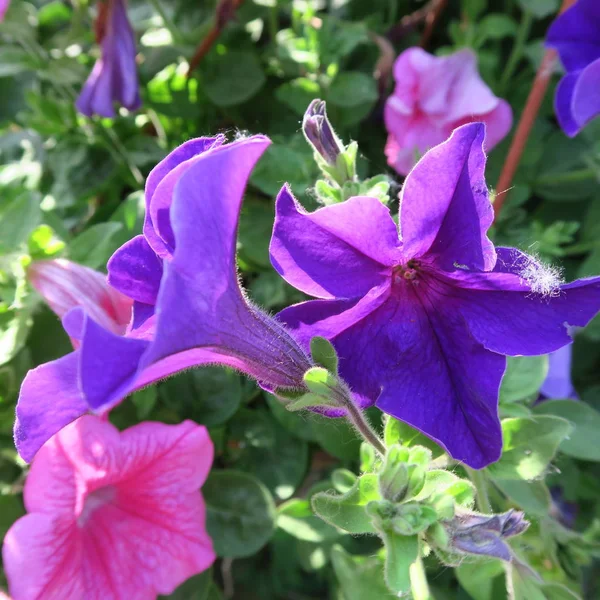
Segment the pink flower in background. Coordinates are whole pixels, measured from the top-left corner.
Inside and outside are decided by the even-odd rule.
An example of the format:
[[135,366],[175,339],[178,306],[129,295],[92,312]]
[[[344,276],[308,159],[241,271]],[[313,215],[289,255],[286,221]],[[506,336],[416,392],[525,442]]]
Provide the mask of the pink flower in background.
[[133,301],[108,285],[106,275],[65,259],[34,261],[28,269],[28,278],[31,284],[43,298],[55,314],[62,318],[74,307],[82,307],[93,320],[106,329],[118,335],[124,334],[131,317]]
[[207,477],[213,458],[213,446],[205,428],[189,421],[176,425],[146,422],[120,432],[109,423],[95,416],[82,416],[49,440],[37,454],[25,485],[24,500],[28,514],[14,523],[4,539],[3,560],[13,600],[153,600],[160,594],[169,594],[186,579],[207,569],[215,559],[212,543],[205,529],[205,505],[199,489]]
[[[0,0],[0,21],[2,21],[9,6],[10,2],[10,0]],[[2,596],[0,591],[0,600],[3,600]]]
[[385,104],[385,122],[389,135],[385,150],[388,162],[399,173],[406,176],[418,158],[431,148],[446,140],[455,128],[466,123],[480,121],[486,123],[486,149],[490,150],[506,136],[512,125],[512,111],[509,104],[504,100],[497,98],[479,76],[475,54],[469,50],[462,50],[448,56],[436,57],[419,48],[409,48],[400,55],[394,65],[395,90]]

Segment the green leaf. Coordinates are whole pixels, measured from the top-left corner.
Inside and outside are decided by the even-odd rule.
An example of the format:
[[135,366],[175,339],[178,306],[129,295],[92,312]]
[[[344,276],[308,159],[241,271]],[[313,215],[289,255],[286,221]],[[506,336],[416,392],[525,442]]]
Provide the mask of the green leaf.
[[272,413],[275,418],[284,428],[288,433],[306,441],[316,441],[316,439],[312,425],[312,415],[308,413],[294,413],[287,410],[279,399],[270,394],[266,394],[267,398],[267,402]]
[[0,252],[5,253],[15,250],[28,239],[30,232],[36,228],[40,222],[41,218],[41,211],[40,206],[41,198],[37,192],[24,191],[17,196],[5,205],[0,204]]
[[218,106],[227,107],[243,103],[256,94],[265,83],[266,77],[257,55],[250,51],[230,51],[223,55],[219,55],[208,65],[203,78],[203,89],[210,100]]
[[395,444],[399,444],[410,447],[415,446],[423,446],[431,450],[433,459],[441,456],[444,452],[435,442],[407,424],[388,415],[386,421],[384,431],[384,437],[385,445],[389,447]]
[[351,425],[344,418],[330,418],[315,414],[310,414],[305,417],[311,421],[312,429],[316,441],[330,454],[342,460],[356,460],[359,455],[360,447],[362,440]]
[[30,307],[13,310],[9,310],[5,312],[0,312],[0,366],[11,360],[21,349],[25,343],[27,336],[32,324],[32,315]]
[[0,47],[0,78],[8,77],[12,77],[21,73],[38,69],[41,67],[40,62],[33,58],[24,50],[21,47],[15,46],[4,45]]
[[288,501],[281,505],[278,510],[277,522],[277,526],[282,529],[295,538],[310,542],[319,543],[340,537],[340,533],[333,527],[314,514],[311,508],[308,500],[295,498]]
[[479,561],[474,563],[466,562],[462,562],[454,571],[461,586],[466,590],[473,600],[494,600],[494,580],[504,573],[504,568],[502,562],[498,560],[489,559],[484,561]]
[[0,535],[3,540],[8,530],[16,520],[25,514],[23,504],[19,497],[12,495],[0,495]]
[[541,356],[507,357],[507,369],[502,380],[500,391],[500,402],[509,403],[524,399],[537,394],[546,377],[548,370],[548,357],[543,355]]
[[[331,394],[338,386],[338,381],[336,377],[325,368],[319,367],[313,367],[304,374],[303,379],[307,387],[312,393],[325,398],[331,398]],[[337,405],[334,401],[332,405]]]
[[287,82],[278,87],[275,93],[276,98],[294,111],[297,115],[302,116],[306,110],[311,101],[321,96],[321,87],[317,82],[307,78],[302,77]]
[[493,477],[503,479],[521,479],[530,480],[541,476],[547,468],[554,455],[561,441],[571,433],[572,427],[568,421],[552,416],[541,415],[534,418],[522,418],[506,419],[502,421],[503,441],[503,451],[501,459],[488,467],[490,473]]
[[208,569],[200,574],[190,578],[181,585],[169,596],[159,596],[160,600],[210,600],[210,589],[213,585],[212,576],[212,569]]
[[331,343],[325,338],[318,336],[314,336],[310,342],[310,347],[311,355],[315,363],[326,369],[332,373],[337,375],[339,360],[335,349]]
[[72,240],[68,248],[70,259],[76,262],[95,269],[103,267],[106,263],[116,248],[113,238],[124,226],[120,223],[105,222],[94,225],[87,229]]
[[275,506],[271,495],[262,483],[248,474],[235,471],[217,471],[212,471],[202,490],[207,507],[207,530],[213,541],[216,553],[222,557],[238,558],[252,555],[265,545],[271,537],[275,528]]
[[503,480],[493,478],[494,484],[513,502],[530,515],[541,516],[547,515],[550,505],[551,498],[547,485],[542,481]]
[[233,461],[236,468],[253,474],[263,482],[279,501],[290,497],[304,478],[308,465],[308,448],[305,442],[288,434],[271,415],[267,410],[255,410],[243,409],[237,413],[228,425],[227,445],[229,449],[228,455]]
[[240,258],[245,261],[257,266],[262,269],[270,268],[269,244],[274,217],[273,204],[253,197],[245,198],[240,221],[238,240],[238,249]]
[[341,546],[337,545],[331,549],[331,559],[335,573],[343,594],[343,600],[391,600],[398,597],[389,591],[385,585],[382,561],[378,557],[368,556],[359,556],[348,554]]
[[322,492],[315,494],[312,498],[312,506],[315,513],[328,523],[352,534],[376,533],[369,516],[364,509],[369,502],[380,499],[378,488],[377,476],[373,474],[366,474],[361,476],[352,488],[346,494],[338,495]]
[[600,413],[583,402],[571,400],[548,400],[537,405],[534,409],[534,413],[538,414],[555,415],[563,418],[570,422],[574,428],[571,434],[560,443],[559,450],[567,455],[584,460],[600,462],[600,446],[598,442],[598,433],[600,429]]
[[517,0],[523,11],[529,12],[539,20],[554,14],[558,11],[560,4],[560,0]]
[[176,411],[181,418],[188,418],[206,426],[211,427],[224,423],[234,415],[239,407],[242,400],[242,386],[240,376],[233,371],[218,367],[205,367],[181,373],[162,382],[159,387],[161,397],[165,405]]
[[515,37],[517,30],[517,26],[514,20],[507,15],[496,13],[485,15],[477,25],[478,42],[481,44],[489,39],[497,40],[507,37]]
[[351,71],[341,73],[335,78],[331,85],[327,95],[327,101],[342,108],[353,108],[359,106],[363,109],[371,106],[377,101],[378,97],[377,88],[373,77],[361,72],[352,72]]
[[415,563],[419,555],[419,540],[418,536],[407,536],[399,535],[391,531],[383,531],[382,538],[386,550],[385,571],[385,579],[388,589],[399,596],[407,594],[411,588],[410,573],[411,566]]

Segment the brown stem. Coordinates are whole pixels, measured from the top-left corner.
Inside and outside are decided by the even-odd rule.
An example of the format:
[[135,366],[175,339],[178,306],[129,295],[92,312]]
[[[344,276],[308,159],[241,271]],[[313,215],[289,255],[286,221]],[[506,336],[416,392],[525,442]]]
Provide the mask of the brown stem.
[[222,30],[229,21],[234,17],[236,9],[242,4],[244,0],[219,0],[215,12],[215,19],[212,27],[206,36],[199,45],[196,50],[190,61],[187,76],[189,78],[191,74],[211,48],[219,36]]
[[425,29],[421,38],[420,45],[422,48],[426,48],[431,38],[436,25],[444,9],[447,4],[447,0],[437,0],[429,10],[425,18],[425,22],[426,24]]
[[[532,128],[545,95],[557,57],[555,50],[550,49],[545,52],[542,62],[539,67],[516,130],[500,176],[496,188],[497,194],[494,204],[494,211],[497,218],[504,204]],[[574,4],[575,0],[563,0],[560,12],[561,13]]]
[[444,2],[447,0],[429,0],[426,5],[418,9],[412,13],[403,17],[399,22],[388,30],[386,37],[392,40],[397,40],[405,36],[408,32],[427,19],[428,15],[433,11],[440,2]]

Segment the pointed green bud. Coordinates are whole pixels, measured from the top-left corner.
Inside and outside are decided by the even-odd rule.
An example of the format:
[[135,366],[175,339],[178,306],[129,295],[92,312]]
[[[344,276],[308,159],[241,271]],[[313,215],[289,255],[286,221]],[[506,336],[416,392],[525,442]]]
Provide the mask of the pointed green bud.
[[408,536],[417,534],[425,530],[439,519],[434,509],[428,506],[414,502],[398,505],[396,513],[392,520],[392,526],[394,531],[399,534]]
[[383,467],[379,475],[379,489],[382,497],[394,503],[400,502],[405,498],[409,483],[409,475],[408,466],[406,462],[409,456],[408,449],[395,445],[388,449]]
[[444,527],[439,523],[435,523],[429,527],[426,533],[426,539],[428,543],[432,546],[445,550],[449,549],[450,537],[448,533]]
[[408,498],[412,498],[420,493],[423,488],[425,483],[426,469],[420,465],[416,464],[412,464],[408,466],[408,482],[406,496]]
[[378,458],[375,450],[372,445],[365,442],[362,442],[360,449],[360,466],[361,472],[365,473],[374,471],[378,462]]

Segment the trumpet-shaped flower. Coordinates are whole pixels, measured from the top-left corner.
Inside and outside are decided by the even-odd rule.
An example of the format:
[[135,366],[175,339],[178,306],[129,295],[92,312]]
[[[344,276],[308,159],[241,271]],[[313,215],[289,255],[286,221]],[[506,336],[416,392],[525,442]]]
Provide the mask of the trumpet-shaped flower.
[[443,445],[453,457],[478,469],[500,458],[502,440],[497,408],[499,387],[506,366],[505,355],[535,355],[551,352],[571,342],[566,325],[584,325],[600,310],[600,277],[562,285],[553,272],[516,249],[495,248],[486,233],[494,217],[484,177],[484,124],[468,124],[457,129],[449,140],[429,151],[408,175],[400,197],[400,232],[386,207],[374,198],[358,197],[307,214],[284,187],[276,202],[276,220],[270,249],[273,266],[292,285],[317,299],[286,308],[279,317],[305,345],[315,335],[331,340],[340,357],[340,373],[364,406],[375,403],[381,410],[411,424]]
[[105,275],[89,268],[64,259],[34,261],[28,269],[28,278],[31,284],[43,298],[55,314],[62,318],[72,309],[80,305],[91,318],[106,329],[120,335],[124,333],[131,318],[132,300],[108,285]]
[[561,127],[568,136],[573,137],[578,134],[585,125],[600,113],[600,3],[596,0],[578,0],[575,4],[558,17],[549,29],[546,41],[547,45],[556,49],[567,72],[557,87],[555,99],[555,111]]
[[212,464],[213,446],[205,428],[188,421],[175,425],[146,422],[121,432],[102,418],[87,415],[70,424],[47,442],[36,456],[25,484],[24,499],[28,514],[14,523],[4,539],[3,560],[13,600],[153,600],[160,594],[169,594],[186,579],[208,568],[216,557],[205,527],[205,505],[200,491]]
[[254,165],[271,142],[264,136],[255,136],[224,145],[222,138],[203,138],[189,141],[169,155],[151,172],[146,184],[147,211],[144,233],[124,245],[109,261],[109,282],[134,300],[133,318],[124,337],[108,331],[78,307],[65,316],[63,324],[71,337],[80,340],[80,346],[75,352],[30,371],[23,382],[16,412],[15,440],[20,456],[29,461],[46,440],[75,418],[89,411],[102,415],[133,391],[176,372],[196,365],[219,364],[237,369],[253,377],[266,387],[294,389],[303,387],[303,374],[312,366],[307,354],[278,321],[262,312],[248,302],[239,286],[235,258],[237,225],[245,186]]
[[135,59],[136,55],[135,35],[127,17],[126,0],[106,0],[105,26],[101,43],[101,57],[96,63],[76,103],[77,110],[90,117],[95,114],[105,117],[115,117],[114,103],[117,102],[129,110],[135,110],[141,105]]
[[476,121],[486,122],[487,136],[486,144],[488,151],[506,136],[512,126],[512,113],[509,103],[496,97],[477,73],[477,58],[470,50],[462,50],[448,56],[436,57],[419,48],[409,48],[400,55],[394,64],[395,89],[385,104],[385,123],[389,134],[386,150],[387,162],[402,175],[406,175],[425,151],[447,139],[454,129],[463,124]]

